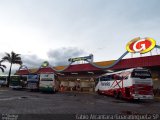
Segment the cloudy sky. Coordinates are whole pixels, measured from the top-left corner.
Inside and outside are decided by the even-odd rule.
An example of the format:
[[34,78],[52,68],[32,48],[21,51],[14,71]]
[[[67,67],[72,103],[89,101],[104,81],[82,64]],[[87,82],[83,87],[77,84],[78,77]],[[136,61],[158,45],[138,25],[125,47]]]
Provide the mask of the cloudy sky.
[[[109,60],[116,59],[122,55],[126,51],[125,48],[127,42],[136,37],[150,37],[154,38],[157,42],[157,44],[160,44],[160,1],[158,0],[0,0],[0,49],[0,57],[3,57],[5,52],[9,53],[12,51],[21,54],[22,59],[24,64],[25,64],[29,67],[36,67],[40,65],[44,60],[48,60],[53,66],[67,64],[67,60],[71,57],[86,56],[92,53],[94,56],[94,61],[104,61]],[[132,55],[128,55],[129,58]]]

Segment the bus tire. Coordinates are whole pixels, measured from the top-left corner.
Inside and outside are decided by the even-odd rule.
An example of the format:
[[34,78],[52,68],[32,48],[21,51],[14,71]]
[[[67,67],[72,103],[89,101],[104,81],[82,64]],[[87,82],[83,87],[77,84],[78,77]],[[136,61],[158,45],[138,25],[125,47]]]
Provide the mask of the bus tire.
[[100,96],[101,94],[101,93],[99,89],[98,88],[97,92]]
[[118,97],[120,100],[123,99],[123,96],[121,92],[119,92],[118,95]]
[[114,98],[117,99],[118,99],[118,93],[116,92],[114,92]]

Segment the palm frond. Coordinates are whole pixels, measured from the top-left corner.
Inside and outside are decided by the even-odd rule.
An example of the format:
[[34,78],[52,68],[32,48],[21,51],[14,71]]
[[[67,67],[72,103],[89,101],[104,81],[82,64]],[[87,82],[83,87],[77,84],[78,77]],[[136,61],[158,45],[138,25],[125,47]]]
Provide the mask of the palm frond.
[[6,68],[8,68],[4,65],[2,65],[0,64],[1,67]]
[[22,64],[22,60],[21,59],[20,54],[16,54],[16,53],[12,51],[11,54],[7,53],[5,54],[7,55],[2,58],[2,61],[7,61],[14,64],[20,64],[21,65]]
[[1,71],[4,72],[4,68],[0,67]]
[[22,61],[21,60],[17,60],[12,63],[17,64],[18,64],[22,65]]
[[16,57],[15,60],[21,60],[21,57]]
[[0,63],[4,62],[3,58],[1,61],[0,59]]
[[9,53],[5,53],[6,55],[6,56],[10,57],[10,54]]
[[15,54],[15,57],[19,57],[21,55],[19,54]]
[[6,68],[6,66],[1,63],[5,61],[4,60],[0,60],[0,67],[2,68]]
[[7,55],[3,57],[2,60],[2,61],[6,61],[11,62],[10,54],[9,56]]
[[12,51],[11,54],[11,55],[15,55],[16,53]]

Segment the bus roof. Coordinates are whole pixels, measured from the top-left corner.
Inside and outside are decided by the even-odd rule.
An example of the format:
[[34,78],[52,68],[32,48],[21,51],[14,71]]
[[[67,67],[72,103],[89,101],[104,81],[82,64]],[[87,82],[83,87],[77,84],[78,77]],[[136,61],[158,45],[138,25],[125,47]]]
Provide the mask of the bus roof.
[[21,76],[19,75],[10,75],[13,76]]
[[127,71],[131,72],[136,69],[143,70],[148,70],[148,69],[140,67],[136,67],[138,68],[133,68],[119,71],[116,72],[106,73],[98,77],[100,77],[108,75],[118,74],[122,72],[127,72]]

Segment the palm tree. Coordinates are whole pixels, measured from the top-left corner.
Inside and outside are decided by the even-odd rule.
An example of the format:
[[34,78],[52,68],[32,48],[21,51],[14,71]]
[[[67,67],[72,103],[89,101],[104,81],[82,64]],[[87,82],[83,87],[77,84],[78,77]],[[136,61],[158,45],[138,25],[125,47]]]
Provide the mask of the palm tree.
[[7,67],[6,66],[1,64],[3,61],[2,59],[0,62],[0,68],[3,73],[5,71],[3,70]]
[[10,63],[10,67],[8,75],[7,84],[7,86],[9,86],[10,80],[11,71],[12,67],[12,64],[17,64],[22,65],[22,61],[20,55],[21,54],[17,54],[12,51],[11,54],[7,53],[5,54],[7,55],[2,58],[3,61],[6,61]]

